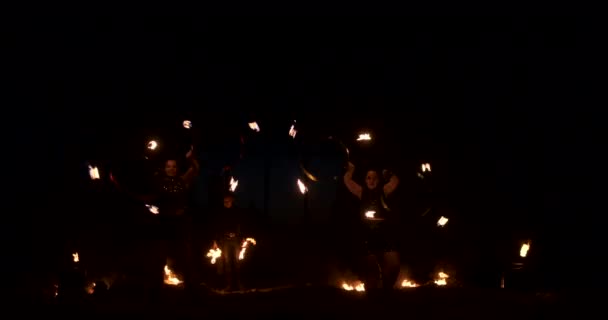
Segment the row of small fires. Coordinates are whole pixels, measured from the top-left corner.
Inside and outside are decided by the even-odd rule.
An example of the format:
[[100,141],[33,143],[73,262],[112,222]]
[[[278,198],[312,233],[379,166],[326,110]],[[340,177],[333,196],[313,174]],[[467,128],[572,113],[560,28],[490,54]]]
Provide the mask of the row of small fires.
[[[170,267],[168,263],[164,267],[164,283],[169,286],[179,286],[184,282]],[[343,280],[336,283],[340,288],[346,291],[361,292],[365,292],[365,284],[358,280],[351,281]],[[451,282],[450,277],[445,271],[438,271],[431,282],[421,285],[447,286]],[[211,264],[215,264],[222,255],[221,249],[217,248],[211,248],[205,256],[209,259]],[[252,238],[248,238],[243,241],[239,255],[239,260],[243,260],[248,247],[251,245],[256,245],[256,240]],[[411,279],[402,278],[397,285],[401,288],[414,288],[422,286]],[[84,287],[84,291],[89,294],[95,293],[97,282],[87,282]],[[530,243],[525,243],[520,250],[520,257],[525,258],[530,247]],[[80,255],[76,252],[72,254],[73,263],[77,265],[80,263]],[[55,296],[59,296],[59,285],[55,285]],[[504,288],[504,277],[501,281],[501,287]],[[106,289],[109,289],[111,284],[106,282]]]

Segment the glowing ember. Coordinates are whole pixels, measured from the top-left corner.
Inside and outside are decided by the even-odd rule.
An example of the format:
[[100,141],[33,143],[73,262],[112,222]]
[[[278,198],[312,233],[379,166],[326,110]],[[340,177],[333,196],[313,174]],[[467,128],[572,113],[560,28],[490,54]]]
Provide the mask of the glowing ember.
[[259,132],[260,130],[259,126],[258,126],[257,122],[250,122],[249,124],[248,122],[249,127],[254,131]]
[[150,141],[149,141],[147,145],[148,149],[153,150],[155,150],[158,146],[157,142],[153,140],[152,140]]
[[438,279],[435,280],[434,283],[439,286],[443,286],[447,285],[447,278],[449,278],[449,277],[446,273],[442,272],[439,272],[438,275]]
[[299,189],[302,194],[305,194],[308,190],[305,184],[299,179],[298,178],[297,182]]
[[367,141],[371,140],[371,135],[368,133],[363,133],[358,135],[360,136],[357,139],[357,141]]
[[77,252],[72,254],[73,260],[73,262],[78,263],[79,261],[79,255]]
[[93,294],[95,290],[96,284],[95,282],[91,282],[85,289],[88,294]]
[[97,167],[94,167],[90,165],[88,166],[89,170],[89,174],[91,179],[94,180],[100,179],[100,177],[99,172]]
[[375,218],[375,214],[376,212],[372,210],[365,212],[365,217],[371,219]]
[[178,278],[168,266],[169,265],[165,265],[164,270],[164,283],[170,285],[178,285],[182,283],[183,281]]
[[295,130],[295,125],[292,125],[290,128],[289,132],[289,136],[290,136],[295,139],[296,133],[297,135],[297,130]]
[[234,192],[236,189],[238,185],[238,180],[235,180],[232,176],[229,183],[230,183],[229,191]]
[[414,288],[419,286],[419,285],[412,281],[406,279],[402,281],[401,286],[401,287],[408,288]]
[[441,216],[437,223],[437,226],[442,227],[446,225],[449,219],[445,217]]
[[522,257],[526,257],[528,252],[530,248],[530,244],[528,243],[524,243],[521,247],[520,252],[520,256]]
[[364,292],[365,290],[365,286],[363,282],[357,281],[356,283],[350,284],[346,282],[343,282],[341,286],[343,290],[349,291]]
[[222,253],[221,249],[217,248],[213,248],[209,250],[206,256],[211,259],[210,260],[211,264],[215,264],[218,258],[220,258]]
[[159,208],[153,205],[146,204],[146,206],[152,214],[159,214]]
[[431,170],[430,164],[428,163],[424,163],[426,164],[422,164],[422,172],[428,172],[426,171],[430,172]]
[[239,254],[239,260],[243,260],[245,256],[245,253],[247,248],[250,243],[254,245],[258,244],[257,243],[255,239],[251,238],[247,238],[243,241],[242,246],[242,248]]
[[187,120],[184,120],[183,123],[183,127],[187,129],[191,129],[192,128],[192,124],[191,121]]

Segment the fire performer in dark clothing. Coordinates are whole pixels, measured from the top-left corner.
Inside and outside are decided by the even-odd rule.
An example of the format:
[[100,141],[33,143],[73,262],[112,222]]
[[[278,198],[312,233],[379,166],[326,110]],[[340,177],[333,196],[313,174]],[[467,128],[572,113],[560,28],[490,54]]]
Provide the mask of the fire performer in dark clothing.
[[400,260],[396,245],[397,226],[395,213],[390,210],[386,203],[386,197],[393,193],[399,183],[398,178],[386,170],[382,171],[386,183],[381,185],[381,179],[377,170],[369,170],[366,175],[364,188],[351,178],[356,167],[349,161],[347,171],[344,176],[344,182],[348,190],[360,200],[360,208],[361,222],[360,227],[362,238],[362,247],[364,251],[363,275],[366,291],[372,291],[379,286],[379,270],[380,272],[382,289],[391,290],[398,278],[400,267]]
[[226,193],[223,198],[223,206],[216,214],[212,224],[214,240],[214,248],[219,248],[222,252],[222,258],[220,266],[220,273],[224,274],[226,285],[225,291],[243,290],[240,274],[240,260],[244,257],[240,256],[246,239],[244,238],[246,230],[248,226],[248,218],[245,211],[234,206],[234,195],[230,193]]
[[[155,193],[143,196],[130,194],[135,198],[144,202],[148,205],[157,205],[158,211],[151,209],[158,219],[159,227],[152,239],[154,243],[150,249],[153,249],[154,263],[149,267],[150,273],[147,277],[152,281],[151,285],[158,290],[164,281],[164,267],[169,259],[169,268],[184,276],[184,285],[189,289],[197,284],[195,277],[195,263],[193,259],[191,218],[187,211],[187,204],[188,200],[187,193],[194,179],[200,170],[198,162],[194,157],[192,148],[185,156],[191,167],[182,175],[178,175],[177,160],[169,160],[165,162],[164,169],[155,186]],[[119,186],[115,179],[111,177],[114,183]],[[147,272],[143,269],[142,274]]]

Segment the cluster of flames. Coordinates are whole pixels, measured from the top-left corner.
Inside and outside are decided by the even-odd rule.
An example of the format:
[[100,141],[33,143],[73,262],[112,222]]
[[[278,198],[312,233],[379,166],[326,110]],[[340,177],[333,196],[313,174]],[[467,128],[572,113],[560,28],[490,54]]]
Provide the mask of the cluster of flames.
[[[358,281],[343,281],[340,286],[340,288],[346,291],[365,292],[365,285],[363,282],[356,280]],[[446,286],[449,275],[444,272],[438,272],[433,282],[437,286]],[[400,281],[399,288],[415,288],[421,286],[413,280],[408,279],[404,279]]]
[[[253,238],[246,238],[242,243],[238,258],[239,260],[243,260],[245,258],[245,254],[250,244],[252,245],[256,245],[257,243],[255,239]],[[215,264],[220,257],[222,256],[222,252],[220,248],[212,248],[207,252],[206,257],[210,259],[210,264]]]

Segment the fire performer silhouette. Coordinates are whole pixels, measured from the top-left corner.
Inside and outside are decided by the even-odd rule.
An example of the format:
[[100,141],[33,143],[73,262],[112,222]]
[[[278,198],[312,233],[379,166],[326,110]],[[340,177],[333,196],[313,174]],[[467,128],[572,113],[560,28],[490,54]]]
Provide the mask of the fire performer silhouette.
[[355,167],[350,161],[343,179],[348,190],[360,200],[361,228],[363,239],[362,243],[365,256],[362,267],[364,281],[367,291],[373,291],[378,287],[380,270],[382,288],[390,291],[397,280],[400,268],[400,259],[397,251],[395,237],[396,230],[395,215],[391,212],[386,204],[386,197],[393,193],[399,183],[399,179],[388,171],[383,170],[384,185],[381,180],[377,170],[367,170],[364,188],[352,179]]
[[[184,284],[187,289],[193,288],[197,283],[195,276],[195,263],[193,259],[191,219],[187,206],[188,199],[187,194],[194,179],[200,171],[199,162],[195,159],[192,148],[185,154],[190,166],[184,174],[178,175],[177,161],[173,159],[165,161],[163,171],[158,178],[154,193],[150,195],[137,195],[131,192],[126,192],[131,196],[145,203],[152,214],[157,216],[159,224],[158,234],[154,236],[155,240],[153,247],[154,262],[147,269],[151,272],[148,276],[154,289],[158,291],[164,280],[164,267],[168,259],[172,265],[171,268],[184,276]],[[125,191],[117,181],[115,177],[111,175],[111,179],[119,189]],[[142,272],[148,273],[143,269]]]
[[216,214],[212,224],[214,240],[213,245],[214,249],[220,248],[222,257],[221,264],[219,265],[220,271],[224,276],[226,286],[224,291],[234,291],[243,289],[240,274],[240,261],[244,256],[246,245],[245,232],[248,225],[248,219],[243,209],[234,206],[235,197],[231,192],[226,192],[223,198],[223,206]]

